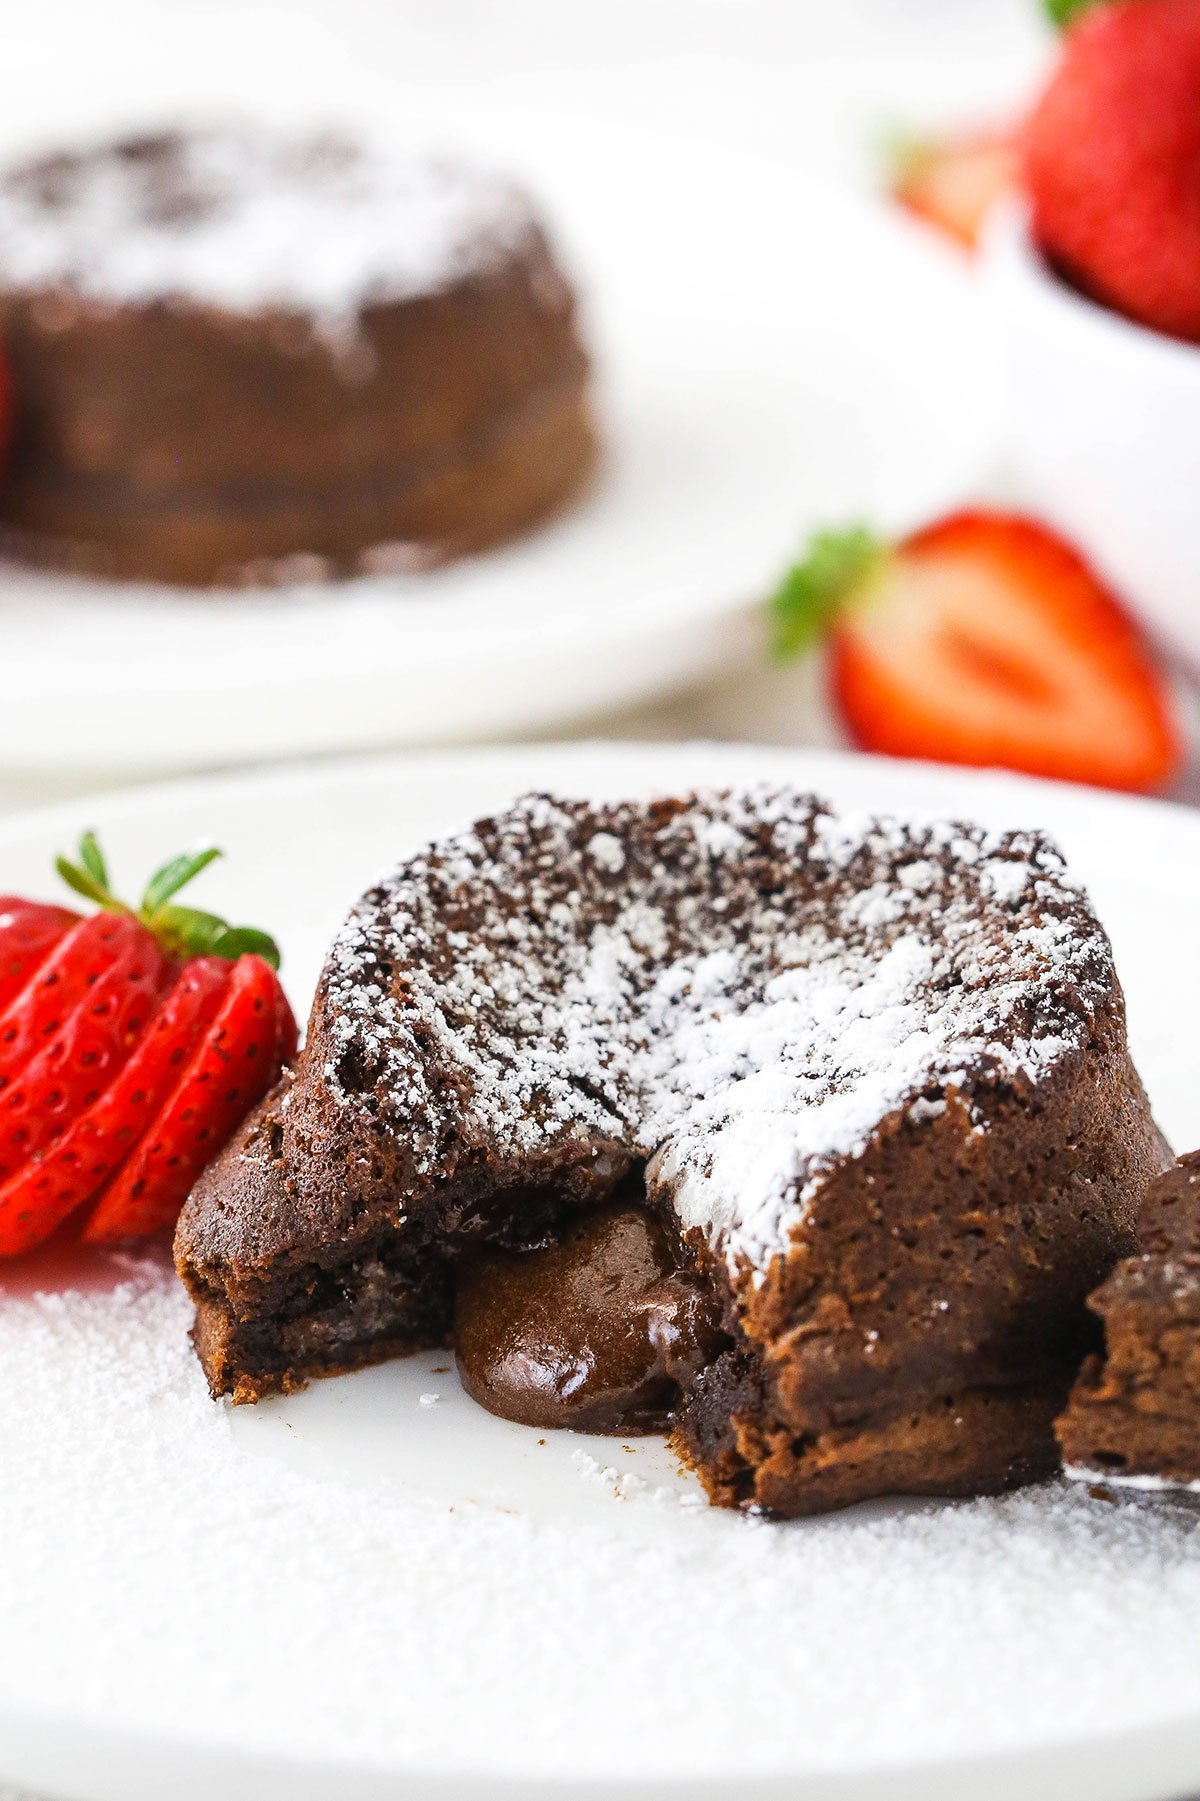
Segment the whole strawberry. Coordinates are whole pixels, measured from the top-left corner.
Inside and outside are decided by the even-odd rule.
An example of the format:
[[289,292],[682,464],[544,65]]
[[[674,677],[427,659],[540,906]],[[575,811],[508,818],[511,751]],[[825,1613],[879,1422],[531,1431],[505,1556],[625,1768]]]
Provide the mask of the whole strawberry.
[[100,908],[91,916],[17,899],[0,899],[0,1256],[24,1252],[47,1238],[70,1216],[90,1205],[84,1236],[95,1243],[141,1236],[171,1224],[196,1177],[296,1053],[296,1023],[277,976],[278,950],[266,933],[230,926],[216,915],[177,904],[178,892],[220,853],[210,848],[172,860],[153,876],[136,912],[114,898],[100,847],[89,833],[81,842],[77,864],[59,858],[57,868],[69,885]]
[[1200,0],[1120,0],[1083,11],[1068,30],[1060,64],[1025,131],[1025,163],[1035,239],[1055,266],[1082,289],[1109,306],[1164,333],[1200,343]]

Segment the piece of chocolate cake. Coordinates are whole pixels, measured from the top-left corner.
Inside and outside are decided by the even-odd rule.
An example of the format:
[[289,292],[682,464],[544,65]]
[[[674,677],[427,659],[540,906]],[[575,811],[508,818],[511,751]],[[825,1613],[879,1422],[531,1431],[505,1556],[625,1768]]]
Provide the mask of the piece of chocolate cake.
[[1151,1184],[1138,1220],[1139,1254],[1121,1261],[1088,1303],[1103,1322],[1106,1349],[1087,1358],[1057,1429],[1068,1475],[1088,1482],[1115,1482],[1150,1488],[1170,1485],[1200,1489],[1200,1152],[1192,1152]]
[[[555,1345],[544,1258],[582,1212],[613,1200],[613,1230],[627,1234],[632,1201],[653,1213],[683,1284],[665,1288],[660,1249],[636,1245],[627,1258],[598,1226],[597,1275],[639,1315],[637,1342],[618,1347],[643,1401],[669,1377],[675,1438],[717,1502],[799,1515],[891,1491],[960,1494],[999,1489],[1057,1467],[1052,1425],[1095,1330],[1085,1297],[1132,1246],[1136,1204],[1166,1156],[1128,1052],[1122,997],[1106,935],[1051,844],[1037,835],[836,814],[801,792],[754,791],[607,806],[534,796],[413,858],[361,899],[329,951],[297,1070],[200,1181],[178,1223],[176,1262],[197,1303],[196,1344],[214,1392],[245,1400],[454,1335],[456,1277],[471,1315],[469,1385],[486,1403],[527,1418],[568,1417],[572,1385],[611,1409],[613,1389],[592,1367],[620,1323],[592,1311],[573,1249],[563,1264],[563,1345]],[[489,1310],[511,1342],[486,1356],[487,1247],[511,1250],[504,1303]]]
[[17,420],[9,480],[0,495],[0,545],[24,558],[104,574],[200,585],[418,566],[495,543],[541,519],[577,489],[595,450],[573,294],[525,197],[506,182],[474,170],[324,138],[288,139],[245,130],[140,138],[39,160],[0,176],[0,332],[11,367]]

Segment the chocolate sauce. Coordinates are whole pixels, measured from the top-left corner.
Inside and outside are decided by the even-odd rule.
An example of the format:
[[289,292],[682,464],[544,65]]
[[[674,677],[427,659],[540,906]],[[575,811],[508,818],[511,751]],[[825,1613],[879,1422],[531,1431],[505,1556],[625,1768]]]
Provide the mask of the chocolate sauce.
[[491,1412],[524,1424],[622,1434],[657,1431],[667,1426],[681,1386],[714,1356],[721,1336],[713,1302],[693,1277],[677,1268],[663,1231],[653,1217],[638,1207],[618,1202],[575,1220],[551,1248],[521,1253],[491,1248],[462,1260],[456,1280],[455,1346],[460,1377],[468,1393]]

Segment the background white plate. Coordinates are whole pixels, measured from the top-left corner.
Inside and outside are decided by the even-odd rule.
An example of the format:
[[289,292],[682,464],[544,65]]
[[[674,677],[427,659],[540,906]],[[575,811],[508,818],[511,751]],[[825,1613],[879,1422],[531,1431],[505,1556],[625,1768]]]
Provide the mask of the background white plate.
[[[10,1269],[0,1285],[0,1776],[76,1801],[381,1801],[386,1797],[802,1797],[804,1801],[1009,1801],[1016,1793],[1088,1801],[1166,1801],[1200,1789],[1200,1516],[1172,1499],[1105,1502],[1057,1483],[996,1502],[879,1505],[783,1527],[680,1504],[691,1490],[658,1445],[537,1435],[490,1419],[464,1402],[443,1357],[400,1362],[233,1415],[209,1402],[185,1338],[187,1307],[166,1272],[98,1265],[80,1292],[33,1299],[53,1270]],[[809,783],[844,804],[970,813],[996,824],[1044,824],[1056,831],[1110,926],[1129,997],[1133,1046],[1163,1125],[1180,1148],[1200,1139],[1193,1039],[1200,998],[1193,897],[1200,874],[1200,816],[1168,807],[1018,780],[839,756],[720,747],[583,746],[370,762],[166,786],[51,811],[0,826],[0,887],[45,892],[49,854],[85,822],[98,825],[123,880],[178,843],[214,833],[231,855],[206,878],[212,898],[280,930],[294,999],[304,1006],[328,936],[356,891],[397,855],[530,785],[616,794],[770,775]]]
[[[305,751],[474,738],[534,730],[700,679],[760,650],[748,611],[815,524],[861,516],[905,526],[972,489],[992,450],[995,408],[987,341],[958,258],[883,208],[796,174],[779,161],[575,123],[544,111],[531,118],[456,125],[454,141],[523,175],[546,205],[585,297],[608,455],[592,490],[575,509],[527,540],[435,573],[272,594],[207,595],[75,581],[0,564],[0,636],[4,659],[0,767],[160,771]],[[405,115],[408,134],[436,145],[442,137]]]

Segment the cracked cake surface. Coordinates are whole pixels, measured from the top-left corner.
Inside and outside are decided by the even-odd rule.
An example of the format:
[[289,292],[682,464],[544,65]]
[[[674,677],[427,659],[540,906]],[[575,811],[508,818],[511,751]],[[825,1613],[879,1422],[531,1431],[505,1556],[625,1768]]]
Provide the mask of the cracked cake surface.
[[535,795],[412,858],[360,900],[329,950],[298,1071],[201,1182],[180,1223],[177,1259],[198,1303],[197,1343],[214,1387],[244,1397],[447,1334],[455,1256],[484,1238],[530,1246],[643,1170],[646,1200],[723,1303],[726,1346],[680,1401],[678,1436],[716,1498],[796,1512],[903,1485],[956,1493],[1037,1473],[1054,1456],[1050,1422],[1089,1332],[1083,1296],[1130,1243],[1132,1207],[1164,1156],[1126,1048],[1123,1006],[1106,934],[1047,839],[941,821],[841,816],[803,792],[764,789],[605,806]]

